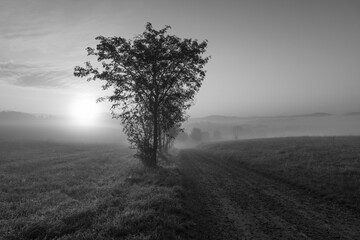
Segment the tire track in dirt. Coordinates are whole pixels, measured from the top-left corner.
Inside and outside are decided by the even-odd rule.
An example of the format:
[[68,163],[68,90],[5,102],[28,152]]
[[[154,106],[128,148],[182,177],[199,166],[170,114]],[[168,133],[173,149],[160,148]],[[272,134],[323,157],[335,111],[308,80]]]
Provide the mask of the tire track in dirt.
[[209,153],[196,149],[180,150],[180,166],[184,175],[186,187],[189,191],[189,208],[193,213],[196,225],[193,230],[195,239],[360,239],[360,218],[354,213],[328,202],[323,202],[319,199],[315,198],[309,193],[296,189],[292,186],[264,176],[249,170],[239,165],[221,161],[215,158]]

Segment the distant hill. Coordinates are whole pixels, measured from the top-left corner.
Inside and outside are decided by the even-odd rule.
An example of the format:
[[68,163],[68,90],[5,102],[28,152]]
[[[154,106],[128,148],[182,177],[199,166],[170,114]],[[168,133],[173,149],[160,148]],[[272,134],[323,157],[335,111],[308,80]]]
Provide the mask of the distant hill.
[[31,123],[36,122],[38,118],[34,115],[26,113],[21,112],[9,111],[4,111],[0,112],[0,123]]
[[[260,116],[242,117],[232,116],[216,115],[212,115],[204,117],[196,118],[191,118],[190,121],[214,121],[218,122],[227,121],[235,121],[249,119],[259,119],[268,118],[266,119],[273,118],[290,118],[309,117],[318,117],[333,116],[333,114],[321,112],[317,112],[315,113],[306,114],[298,115],[290,115],[270,116]],[[356,114],[360,114],[360,112]],[[353,113],[354,115],[357,113]]]
[[349,113],[344,114],[347,116],[360,116],[360,112],[351,112]]
[[[72,122],[71,117],[67,116],[52,115],[46,114],[34,114],[22,112],[12,111],[0,111],[0,124],[7,125],[11,124],[15,125],[48,124],[62,124]],[[120,124],[120,121],[112,118],[110,113],[100,113],[97,120],[99,124],[112,126]]]
[[15,124],[19,125],[40,124],[45,124],[49,123],[50,124],[55,123],[62,122],[66,119],[64,118],[65,117],[46,114],[34,114],[22,112],[12,111],[1,111],[0,114],[0,124]]
[[209,116],[208,116],[200,118],[195,118],[198,119],[208,120],[219,121],[230,121],[234,120],[243,119],[240,117],[232,116],[216,115],[211,115]]
[[297,115],[287,116],[290,117],[320,117],[329,116],[333,116],[333,114],[326,113],[322,112],[315,112],[317,113],[305,114],[301,115]]

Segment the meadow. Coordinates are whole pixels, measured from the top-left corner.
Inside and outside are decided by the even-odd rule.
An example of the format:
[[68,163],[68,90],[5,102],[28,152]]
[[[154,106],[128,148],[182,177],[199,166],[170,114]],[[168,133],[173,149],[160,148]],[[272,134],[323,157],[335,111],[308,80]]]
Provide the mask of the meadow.
[[321,199],[331,202],[335,202],[360,213],[360,137],[350,136],[346,137],[300,137],[259,139],[232,141],[209,144],[201,146],[202,149],[215,155],[219,161],[223,161],[226,164],[235,164],[244,168],[291,185]]
[[0,145],[0,239],[135,239],[181,239],[189,224],[188,215],[182,206],[182,180],[177,168],[171,164],[155,169],[145,169],[132,157],[133,153],[125,146],[116,145],[71,143],[2,141]]
[[[183,156],[168,156],[167,161],[161,158],[161,167],[154,169],[144,168],[133,156],[134,152],[124,145],[36,141],[0,141],[0,239],[16,240],[27,239],[192,239],[197,230],[194,212],[189,204],[200,204],[207,199],[212,199],[214,195],[206,195],[195,198],[196,192],[191,192],[193,184],[201,184],[209,180],[209,191],[215,193],[224,188],[224,184],[228,184],[229,193],[236,192],[237,201],[242,202],[241,195],[244,199],[261,190],[267,190],[262,180],[271,179],[280,185],[288,185],[292,189],[297,189],[306,196],[311,196],[331,204],[349,209],[355,213],[360,213],[360,137],[291,137],[217,142],[204,144],[196,149],[184,150]],[[255,175],[254,182],[259,181],[255,191],[242,180]],[[187,163],[188,169],[177,168],[177,161],[184,161],[185,153],[188,158]],[[209,212],[219,208],[212,206]],[[242,189],[245,193],[237,194]],[[213,184],[219,181],[219,186]],[[250,195],[245,195],[248,190]]]

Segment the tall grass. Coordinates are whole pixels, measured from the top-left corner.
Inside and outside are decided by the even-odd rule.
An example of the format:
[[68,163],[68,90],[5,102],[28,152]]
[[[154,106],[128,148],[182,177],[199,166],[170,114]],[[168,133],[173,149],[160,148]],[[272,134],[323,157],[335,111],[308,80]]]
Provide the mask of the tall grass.
[[1,142],[0,147],[0,239],[175,239],[183,239],[188,222],[187,216],[183,209],[182,202],[182,180],[176,168],[169,166],[152,169],[145,169],[132,158],[132,153],[124,147],[105,145],[67,144],[39,142],[15,143]]

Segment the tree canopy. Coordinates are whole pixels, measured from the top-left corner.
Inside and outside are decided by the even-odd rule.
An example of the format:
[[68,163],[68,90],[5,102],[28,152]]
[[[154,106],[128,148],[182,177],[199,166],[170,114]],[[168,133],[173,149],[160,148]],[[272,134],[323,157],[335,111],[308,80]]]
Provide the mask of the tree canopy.
[[109,37],[99,36],[95,39],[99,41],[95,49],[87,47],[88,55],[97,57],[97,61],[101,63],[101,70],[93,66],[90,62],[86,62],[84,67],[76,66],[73,74],[78,77],[89,77],[87,81],[100,80],[104,82],[102,86],[103,90],[112,89],[112,95],[97,99],[100,101],[109,100],[112,104],[111,111],[114,117],[120,119],[130,142],[138,151],[137,156],[148,166],[157,166],[157,152],[162,146],[162,137],[175,126],[187,119],[185,112],[192,104],[195,94],[200,88],[205,77],[204,67],[210,57],[203,57],[207,46],[207,40],[200,42],[196,40],[185,38],[183,39],[167,33],[171,26],[166,26],[162,29],[156,31],[151,23],[147,23],[144,32],[136,36],[132,41],[121,37]]

